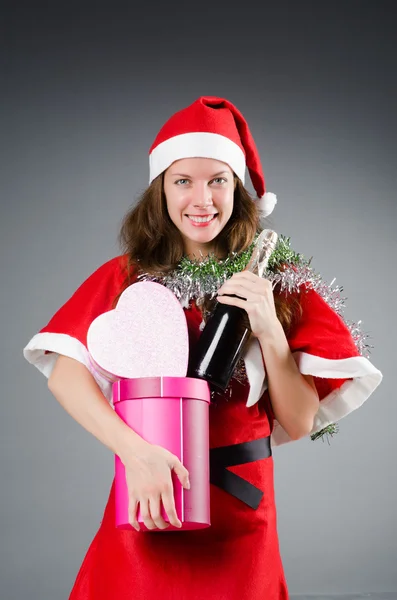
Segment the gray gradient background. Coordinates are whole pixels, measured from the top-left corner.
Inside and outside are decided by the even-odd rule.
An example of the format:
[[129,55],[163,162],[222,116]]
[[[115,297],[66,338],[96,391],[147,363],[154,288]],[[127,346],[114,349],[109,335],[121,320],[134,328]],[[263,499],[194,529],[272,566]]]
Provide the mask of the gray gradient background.
[[123,4],[84,10],[76,6],[7,4],[2,14],[1,91],[1,347],[0,462],[1,468],[0,541],[1,600],[59,600],[67,598],[81,561],[99,525],[114,471],[112,454],[71,419],[50,395],[44,378],[22,359],[22,348],[95,268],[118,253],[116,238],[122,216],[148,182],[148,150],[160,126],[174,112],[203,94],[224,96],[236,104],[246,116],[260,150],[269,191],[277,193],[279,202],[269,224],[290,237],[296,249],[310,257],[325,279],[344,285],[347,319],[361,319],[374,347],[370,358],[384,373],[384,382],[362,408],[340,423],[340,431],[330,445],[305,439],[275,450],[276,490],[281,551],[291,594],[391,593],[387,597],[397,597],[396,458],[395,327],[396,203],[396,79],[393,3],[350,1],[330,4],[282,2],[276,7],[256,9],[244,2],[234,10],[224,5],[207,9],[191,4],[141,12]]

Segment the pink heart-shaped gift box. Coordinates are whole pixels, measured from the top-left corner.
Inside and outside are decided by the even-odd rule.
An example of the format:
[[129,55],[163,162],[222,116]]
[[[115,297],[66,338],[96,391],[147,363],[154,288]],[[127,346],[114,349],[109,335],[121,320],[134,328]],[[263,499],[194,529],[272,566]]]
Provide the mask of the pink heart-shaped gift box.
[[172,292],[158,283],[144,281],[130,285],[121,295],[115,309],[102,314],[91,323],[87,336],[87,345],[93,364],[104,376],[113,381],[122,378],[165,376],[182,377],[186,375],[189,355],[188,330],[185,315],[179,302]]

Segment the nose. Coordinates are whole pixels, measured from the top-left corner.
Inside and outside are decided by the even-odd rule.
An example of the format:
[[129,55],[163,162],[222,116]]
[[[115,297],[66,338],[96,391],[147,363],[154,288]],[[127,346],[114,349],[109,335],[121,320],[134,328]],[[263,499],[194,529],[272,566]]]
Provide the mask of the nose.
[[197,186],[194,192],[193,205],[197,208],[205,208],[213,204],[211,190],[206,186]]

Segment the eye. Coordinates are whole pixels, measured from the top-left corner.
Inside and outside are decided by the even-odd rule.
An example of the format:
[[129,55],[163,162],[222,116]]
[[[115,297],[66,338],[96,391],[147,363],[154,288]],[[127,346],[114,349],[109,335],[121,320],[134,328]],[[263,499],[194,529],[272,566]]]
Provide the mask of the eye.
[[220,177],[213,179],[211,182],[211,183],[222,184],[228,181],[226,180],[228,179],[221,177]]
[[174,182],[176,183],[174,184],[179,185],[183,185],[190,181],[187,179],[180,179]]

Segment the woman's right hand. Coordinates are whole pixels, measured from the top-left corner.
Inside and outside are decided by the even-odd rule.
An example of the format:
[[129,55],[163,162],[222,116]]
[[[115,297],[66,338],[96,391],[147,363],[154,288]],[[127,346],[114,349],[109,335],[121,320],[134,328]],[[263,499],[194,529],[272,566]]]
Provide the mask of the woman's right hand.
[[[189,473],[176,456],[167,450],[159,446],[151,444],[141,439],[139,444],[134,444],[134,449],[121,459],[125,466],[127,486],[129,497],[129,522],[138,532],[140,528],[137,518],[138,506],[141,512],[145,526],[150,530],[155,528],[166,529],[170,524],[180,528],[182,524],[177,516],[173,491],[172,472],[174,470],[184,489],[190,489]],[[166,522],[161,515],[161,505],[163,505],[170,523]]]

